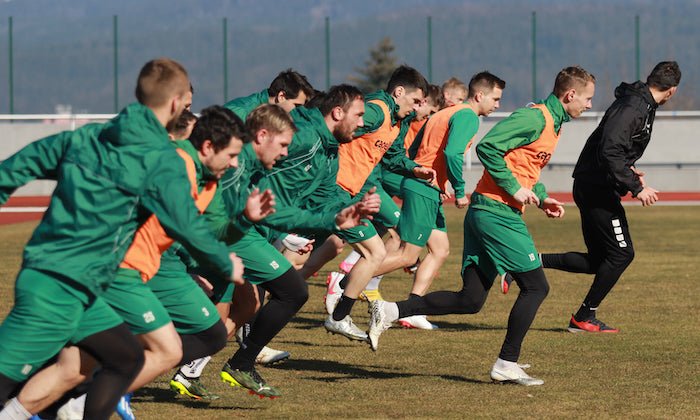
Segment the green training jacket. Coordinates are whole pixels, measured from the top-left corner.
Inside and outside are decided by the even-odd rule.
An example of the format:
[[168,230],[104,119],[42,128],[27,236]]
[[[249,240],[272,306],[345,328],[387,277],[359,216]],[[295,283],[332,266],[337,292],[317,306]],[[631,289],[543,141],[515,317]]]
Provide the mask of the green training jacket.
[[134,232],[151,214],[155,214],[170,237],[184,244],[193,256],[225,275],[230,277],[232,268],[226,247],[212,237],[204,218],[200,217],[193,201],[184,163],[171,145],[166,132],[151,110],[136,102],[128,106],[112,120],[104,124],[91,124],[71,132],[67,131],[41,139],[27,146],[0,164],[0,203],[4,203],[16,188],[34,179],[54,179],[58,181],[47,210],[24,250],[23,267],[56,273],[82,285],[96,295],[107,289],[132,241]]
[[269,95],[266,88],[264,90],[258,93],[254,93],[248,96],[234,99],[224,104],[224,106],[232,111],[244,121],[250,112],[251,112],[260,105],[268,103],[269,99]]

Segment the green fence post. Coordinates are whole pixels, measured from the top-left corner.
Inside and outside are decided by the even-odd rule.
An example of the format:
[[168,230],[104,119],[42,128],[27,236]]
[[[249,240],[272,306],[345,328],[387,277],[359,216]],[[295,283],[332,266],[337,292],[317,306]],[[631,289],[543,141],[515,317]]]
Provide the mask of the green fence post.
[[13,18],[11,15],[8,19],[8,66],[9,98],[9,113],[14,115],[14,97],[13,74]]
[[533,11],[531,20],[532,52],[532,59],[531,57],[532,65],[532,101],[536,100],[537,96],[536,76],[537,72],[536,55],[536,19],[536,13],[537,12]]
[[330,24],[329,17],[325,17],[325,62],[326,90],[330,89]]
[[114,75],[114,112],[119,113],[118,74],[118,16],[113,14],[113,59],[114,69],[113,67]]
[[223,29],[222,27],[223,37],[223,91],[224,96],[222,104],[228,100],[228,54],[227,56],[228,49],[228,45],[227,38],[228,40],[227,29],[227,19],[225,16],[223,19]]
[[427,53],[428,79],[431,84],[433,80],[432,71],[432,17],[428,15],[427,20],[427,46],[428,48]]

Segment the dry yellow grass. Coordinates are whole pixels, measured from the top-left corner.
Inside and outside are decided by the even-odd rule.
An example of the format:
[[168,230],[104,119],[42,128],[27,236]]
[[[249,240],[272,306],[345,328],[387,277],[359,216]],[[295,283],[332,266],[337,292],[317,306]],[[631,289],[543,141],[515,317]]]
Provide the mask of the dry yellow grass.
[[[373,354],[367,346],[326,334],[321,324],[325,316],[322,298],[325,288],[325,272],[310,280],[310,301],[270,346],[292,352],[292,359],[276,367],[259,369],[262,375],[285,394],[278,400],[260,400],[220,382],[217,371],[237,346],[233,343],[213,358],[203,380],[223,398],[208,405],[170,394],[166,375],[136,393],[133,401],[139,419],[186,418],[209,419],[239,417],[266,418],[395,418],[700,418],[700,368],[700,328],[697,321],[700,291],[696,278],[700,268],[697,234],[700,230],[700,210],[696,207],[627,208],[638,257],[600,308],[599,317],[623,331],[617,335],[574,335],[565,331],[571,311],[575,311],[591,283],[591,276],[546,271],[552,288],[526,339],[521,360],[532,364],[531,373],[546,380],[545,386],[532,388],[491,384],[488,373],[501,345],[508,313],[517,293],[517,286],[505,297],[495,287],[481,314],[431,318],[441,329],[437,331],[391,329],[382,336],[380,351]],[[531,211],[525,216],[541,252],[583,249],[577,211],[569,206],[567,217],[560,221],[548,220],[539,212]],[[13,279],[20,264],[21,248],[35,224],[3,226],[0,244],[0,317],[11,307]],[[463,211],[446,207],[453,252],[432,289],[458,289]],[[381,288],[386,299],[402,299],[410,288],[410,278],[401,272],[386,277]],[[367,325],[366,304],[359,302],[352,313],[359,326]]]

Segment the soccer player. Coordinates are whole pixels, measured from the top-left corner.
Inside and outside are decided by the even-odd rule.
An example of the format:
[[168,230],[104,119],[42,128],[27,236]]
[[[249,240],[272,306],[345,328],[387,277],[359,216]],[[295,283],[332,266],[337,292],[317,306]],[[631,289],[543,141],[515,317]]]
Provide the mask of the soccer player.
[[[290,68],[279,73],[272,81],[268,88],[245,97],[237,98],[227,102],[224,106],[235,112],[241,119],[245,121],[249,113],[259,106],[265,104],[274,104],[279,106],[288,113],[297,107],[305,104],[313,95],[315,91],[305,76],[295,71]],[[289,352],[273,349],[265,346],[259,354],[258,363],[264,364],[273,363],[286,359],[290,356]],[[234,310],[239,312],[242,317],[246,311],[243,307],[252,295],[243,296],[243,289],[239,288],[234,292],[233,299],[236,304]],[[236,337],[241,343],[249,332],[255,317],[242,326]],[[258,303],[264,299],[266,293],[264,288],[257,286],[257,297]],[[286,252],[283,254],[289,259],[296,259],[294,254]],[[228,310],[219,306],[227,314]]]
[[288,69],[279,73],[273,80],[268,88],[256,93],[229,101],[224,106],[232,110],[244,121],[252,110],[263,104],[275,104],[280,106],[288,113],[299,106],[303,106],[313,95],[315,91],[305,76],[291,69]]
[[[152,215],[139,228],[114,280],[102,297],[126,323],[145,348],[145,364],[129,387],[128,391],[134,391],[178,364],[218,352],[226,345],[226,330],[210,300],[183,269],[179,275],[173,275],[165,266],[161,266],[161,254],[173,244],[156,217]],[[245,138],[243,122],[228,109],[215,106],[203,110],[201,117],[193,129],[189,140],[176,141],[178,155],[185,161],[190,184],[190,191],[200,213],[208,206],[216,190],[218,180],[226,170],[234,165]],[[51,398],[39,399],[38,395],[25,392],[32,386],[46,393],[50,391],[55,397],[87,378],[78,372],[91,372],[93,362],[88,354],[66,351],[55,366],[45,369],[30,380],[18,398],[27,408],[26,400],[31,398],[44,407],[51,403]],[[85,398],[79,398],[59,410],[66,417],[82,417]],[[248,217],[257,221],[260,208],[267,207],[262,217],[272,212],[267,203],[251,201],[248,206]],[[54,385],[64,388],[50,390],[46,376],[60,377],[62,381]],[[236,259],[237,278],[242,279],[243,264]],[[185,126],[187,117],[178,119],[178,125]]]
[[639,81],[632,84],[623,83],[614,90],[616,99],[606,112],[598,127],[587,140],[574,170],[573,196],[581,214],[582,232],[587,249],[587,253],[571,252],[559,254],[543,254],[541,258],[544,268],[552,268],[571,272],[595,274],[593,284],[577,312],[571,316],[568,330],[572,332],[596,332],[617,333],[619,329],[608,326],[596,317],[596,310],[634,258],[633,245],[624,209],[621,204],[621,197],[629,192],[645,206],[653,205],[658,199],[657,191],[645,183],[644,174],[635,167],[635,163],[640,159],[650,140],[655,114],[658,107],[664,104],[676,93],[681,77],[679,66],[674,60],[657,63],[645,82]]
[[[182,241],[194,256],[209,263],[228,278],[233,274],[232,260],[223,244],[215,241],[188,194],[185,164],[173,164],[179,158],[170,144],[165,127],[175,122],[192,99],[187,71],[178,63],[168,58],[149,61],[140,71],[136,89],[137,103],[130,105],[109,123],[88,125],[73,132],[62,132],[31,144],[0,164],[0,202],[4,202],[16,188],[35,178],[58,179],[49,208],[25,249],[23,265],[16,282],[15,305],[0,328],[0,403],[4,403],[18,385],[70,342],[96,357],[101,367],[89,389],[84,414],[90,418],[107,418],[142,367],[144,360],[143,349],[124,323],[100,297],[113,280],[138,225],[151,213],[156,215],[170,236]],[[5,409],[20,416],[30,415],[14,397]]]
[[443,83],[442,87],[442,91],[444,99],[445,105],[447,107],[463,103],[467,99],[468,95],[468,89],[466,84],[459,79],[455,77],[451,77]]
[[476,152],[486,169],[472,196],[464,223],[464,244],[462,270],[463,288],[459,292],[440,291],[396,303],[376,301],[371,304],[369,339],[373,350],[377,349],[379,336],[398,318],[418,314],[434,315],[476,313],[480,311],[496,276],[510,271],[520,288],[520,293],[514,304],[509,317],[506,336],[499,355],[490,373],[492,380],[499,382],[507,381],[525,385],[542,385],[544,381],[529,376],[517,363],[522,343],[540,305],[548,293],[549,287],[532,238],[522,218],[522,213],[527,205],[537,205],[549,217],[561,218],[564,214],[562,203],[548,196],[543,185],[538,181],[541,170],[549,161],[558,141],[563,123],[577,117],[590,108],[595,89],[595,78],[581,67],[567,67],[558,73],[552,93],[543,101],[530,107],[519,109],[493,127],[476,147]]

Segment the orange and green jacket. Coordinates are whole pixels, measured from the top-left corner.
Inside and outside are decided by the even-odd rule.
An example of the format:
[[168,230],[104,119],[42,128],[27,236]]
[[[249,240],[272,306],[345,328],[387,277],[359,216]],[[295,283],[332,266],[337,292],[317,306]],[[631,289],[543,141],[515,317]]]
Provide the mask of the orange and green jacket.
[[465,196],[465,183],[463,177],[464,154],[471,145],[472,140],[479,128],[479,118],[468,103],[451,106],[434,114],[425,125],[417,152],[414,160],[419,165],[434,169],[437,175],[432,185],[442,191],[446,191],[448,180],[454,190],[456,198],[461,198]]
[[476,153],[486,169],[476,188],[475,193],[496,202],[504,204],[522,213],[524,207],[512,197],[522,187],[531,189],[541,201],[548,197],[544,186],[538,181],[541,170],[549,161],[558,141],[562,124],[570,119],[558,98],[552,94],[543,101],[531,107],[519,109],[493,127],[479,143],[476,148]]
[[[151,215],[141,227],[135,232],[134,239],[119,267],[132,269],[139,272],[144,283],[149,280],[159,271],[162,255],[175,241],[168,236],[155,215]],[[217,181],[208,181],[200,192],[198,188],[197,172],[193,158],[181,149],[176,149],[178,154],[185,162],[188,177],[191,184],[191,194],[200,213],[203,213],[213,198],[217,187]]]

